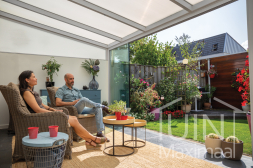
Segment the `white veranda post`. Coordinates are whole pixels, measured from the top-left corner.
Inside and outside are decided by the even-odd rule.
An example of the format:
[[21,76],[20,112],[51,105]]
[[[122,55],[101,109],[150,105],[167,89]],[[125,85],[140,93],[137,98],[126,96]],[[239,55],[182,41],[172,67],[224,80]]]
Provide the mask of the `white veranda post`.
[[[248,34],[248,45],[249,59],[249,63],[250,79],[250,88],[253,88],[253,82],[251,82],[251,81],[253,78],[253,46],[253,9],[253,0],[247,0],[247,16]],[[251,129],[251,133],[252,141],[253,139],[253,115],[251,115],[251,124],[252,122]],[[250,99],[253,100],[253,89],[251,89],[250,92]],[[253,111],[253,105],[250,106],[252,113]],[[252,148],[253,146],[253,141],[252,142]]]

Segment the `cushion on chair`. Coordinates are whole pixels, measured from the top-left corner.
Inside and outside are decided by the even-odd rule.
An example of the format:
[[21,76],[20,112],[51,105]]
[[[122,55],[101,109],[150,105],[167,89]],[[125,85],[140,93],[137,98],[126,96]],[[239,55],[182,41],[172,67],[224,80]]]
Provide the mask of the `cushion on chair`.
[[47,102],[47,96],[40,96],[41,100],[42,98],[42,103],[45,105],[49,104]]
[[15,84],[11,82],[7,85],[10,87],[16,90],[19,94],[21,106],[26,107],[26,105],[21,95],[20,94],[19,85],[17,84]]

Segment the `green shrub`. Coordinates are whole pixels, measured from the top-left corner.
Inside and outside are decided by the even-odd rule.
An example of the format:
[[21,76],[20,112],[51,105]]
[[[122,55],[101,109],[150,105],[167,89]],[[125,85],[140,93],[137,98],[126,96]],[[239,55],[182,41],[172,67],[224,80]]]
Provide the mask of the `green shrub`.
[[[158,92],[159,96],[163,96],[164,98],[164,100],[161,100],[163,105],[164,105],[176,99],[177,98],[176,95],[176,84],[175,86],[174,81],[172,81],[170,77],[165,77],[167,78],[162,79],[159,83],[155,88],[156,91]],[[170,111],[174,111],[176,109],[176,105],[174,104],[170,106],[166,108],[166,109]]]

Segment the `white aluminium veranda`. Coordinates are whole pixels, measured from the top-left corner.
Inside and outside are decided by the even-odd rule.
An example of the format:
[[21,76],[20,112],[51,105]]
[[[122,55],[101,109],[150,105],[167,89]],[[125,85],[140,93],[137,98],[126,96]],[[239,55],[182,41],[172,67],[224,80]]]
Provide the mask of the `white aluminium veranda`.
[[41,29],[42,31],[46,31],[76,39],[82,42],[86,43],[109,50],[160,31],[216,9],[236,1],[237,0],[0,0],[0,17],[9,19]]

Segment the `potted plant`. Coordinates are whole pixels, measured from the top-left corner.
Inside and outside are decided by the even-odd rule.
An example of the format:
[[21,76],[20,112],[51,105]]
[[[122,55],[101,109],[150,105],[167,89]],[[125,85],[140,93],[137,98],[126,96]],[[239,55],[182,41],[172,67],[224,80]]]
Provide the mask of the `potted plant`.
[[116,119],[117,120],[121,120],[121,113],[124,112],[125,112],[126,104],[126,102],[121,100],[119,102],[116,100],[113,102],[115,103],[108,106],[109,108],[109,112],[111,113],[115,113]]
[[[241,95],[243,100],[242,104],[241,102],[243,111],[248,112],[250,109],[250,87],[249,83],[250,85],[249,78],[249,63],[248,59],[245,62],[245,64],[246,68],[244,68],[238,73],[236,77],[237,77],[236,82],[239,82],[240,84],[239,88],[238,89],[239,92],[243,92],[242,93]],[[248,56],[246,57],[247,59],[248,57]]]
[[53,56],[50,60],[48,60],[46,64],[42,64],[42,70],[47,70],[47,73],[50,78],[50,79],[51,80],[46,82],[46,87],[50,87],[54,86],[53,77],[54,72],[57,76],[57,71],[58,73],[60,66],[61,68],[61,64],[58,64],[56,60],[55,60]]
[[195,75],[190,75],[190,74],[186,76],[186,78],[185,82],[181,83],[180,82],[180,86],[184,89],[185,101],[187,102],[181,106],[181,110],[182,110],[187,113],[189,113],[191,110],[191,106],[193,98],[196,97],[199,99],[200,99],[202,95],[197,86],[198,86],[199,82],[199,77]]
[[207,75],[208,74],[210,78],[214,78],[216,74],[217,75],[219,74],[212,68],[211,68],[207,71]]
[[243,152],[243,141],[239,140],[238,139],[238,138],[234,136],[231,136],[227,137],[228,138],[222,140],[221,145],[223,152],[225,158],[232,160],[240,160],[242,156]]
[[159,119],[160,115],[160,111],[159,107],[161,107],[162,103],[160,100],[155,100],[152,104],[151,106],[150,104],[150,113],[154,114],[155,116],[155,120],[154,118],[155,121]]
[[221,146],[221,142],[223,138],[223,137],[216,135],[218,134],[211,133],[210,134],[205,136],[205,146],[207,150],[207,151],[209,154],[220,155],[222,152]]
[[121,112],[121,120],[127,120],[128,117],[125,112]]
[[99,67],[98,65],[100,64],[99,60],[95,60],[89,59],[89,61],[87,60],[84,61],[86,62],[82,62],[82,66],[88,73],[93,75],[93,79],[91,80],[89,84],[89,88],[93,90],[97,90],[99,86],[98,82],[95,80],[95,76],[99,76],[97,74],[99,71]]
[[204,109],[210,109],[211,105],[211,103],[209,103],[209,99],[213,97],[214,92],[216,91],[216,87],[211,86],[209,91],[209,86],[211,85],[206,85],[205,87],[205,91],[210,93],[204,95],[204,102],[205,100],[204,105]]

